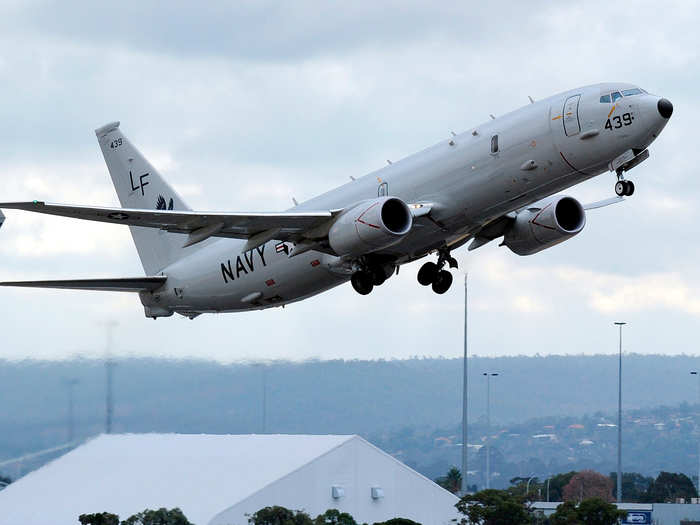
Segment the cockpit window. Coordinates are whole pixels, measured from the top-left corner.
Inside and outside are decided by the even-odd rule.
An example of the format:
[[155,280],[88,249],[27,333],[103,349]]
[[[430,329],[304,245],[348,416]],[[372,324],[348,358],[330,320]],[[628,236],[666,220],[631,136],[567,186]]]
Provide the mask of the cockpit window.
[[642,94],[642,90],[638,88],[633,88],[631,89],[623,90],[622,93],[625,96],[629,96]]
[[611,102],[611,98],[609,94],[608,94],[600,97],[600,103],[609,103]]
[[613,92],[612,95],[612,102],[614,102],[619,99],[623,97],[622,96],[619,92]]

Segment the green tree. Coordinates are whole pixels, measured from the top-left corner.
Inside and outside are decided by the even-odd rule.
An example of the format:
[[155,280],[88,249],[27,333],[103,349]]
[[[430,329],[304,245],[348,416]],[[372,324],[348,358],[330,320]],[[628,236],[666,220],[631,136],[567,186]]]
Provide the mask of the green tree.
[[248,518],[248,522],[252,525],[314,525],[314,523],[308,514],[301,511],[293,511],[281,506],[272,506],[261,509]]
[[[569,471],[571,472],[558,474],[549,478],[549,501],[563,501],[563,488],[569,483],[571,479],[578,472],[574,471]],[[545,481],[544,485],[546,490],[547,482]]]
[[358,525],[354,519],[350,514],[341,512],[337,509],[328,509],[326,512],[318,516],[314,521],[314,525]]
[[80,515],[78,519],[81,525],[119,525],[119,516],[117,515],[106,512],[102,512],[100,513],[84,514]]
[[460,520],[461,525],[471,524],[492,525],[524,525],[533,523],[533,517],[529,505],[529,501],[526,497],[513,495],[507,491],[488,489],[463,497],[456,505],[458,511],[467,517]]
[[670,503],[675,502],[677,498],[690,498],[697,497],[697,492],[691,480],[685,474],[677,473],[661,472],[649,487],[644,495],[645,502],[656,503]]
[[449,469],[446,476],[438,478],[435,481],[437,484],[456,495],[461,489],[462,483],[462,477],[461,472],[454,466]]
[[530,496],[534,499],[537,495],[541,487],[539,480],[535,477],[531,478],[527,477],[517,477],[510,479],[511,486],[507,490],[514,495],[525,496]]
[[550,525],[614,525],[627,515],[626,511],[618,510],[616,506],[599,498],[590,498],[584,500],[577,505],[572,501],[566,502],[558,506],[555,512],[549,517]]
[[165,508],[161,508],[156,510],[147,509],[124,520],[121,525],[193,525],[185,516],[179,508],[174,508],[169,510]]
[[556,510],[549,518],[550,525],[578,525],[580,523],[577,510],[577,504],[572,501],[567,501],[557,506]]
[[[654,481],[654,479],[650,477],[646,477],[638,473],[632,473],[622,472],[622,494],[624,502],[641,502],[645,501],[645,494],[646,492]],[[616,494],[617,488],[617,474],[613,472],[609,474],[613,484],[613,494]]]

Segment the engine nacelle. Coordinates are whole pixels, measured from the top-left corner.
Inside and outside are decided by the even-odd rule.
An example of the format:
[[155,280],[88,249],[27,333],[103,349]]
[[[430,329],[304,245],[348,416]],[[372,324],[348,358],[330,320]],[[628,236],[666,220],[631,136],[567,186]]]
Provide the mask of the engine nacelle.
[[578,234],[585,226],[585,212],[581,204],[574,198],[567,196],[556,196],[537,209],[527,209],[517,214],[514,224],[505,232],[503,244],[518,255],[530,255],[553,246]]
[[339,216],[329,230],[328,237],[331,248],[340,256],[351,255],[358,256],[382,249],[398,243],[411,230],[413,217],[409,208],[402,200],[395,197],[382,197],[364,201],[345,211]]

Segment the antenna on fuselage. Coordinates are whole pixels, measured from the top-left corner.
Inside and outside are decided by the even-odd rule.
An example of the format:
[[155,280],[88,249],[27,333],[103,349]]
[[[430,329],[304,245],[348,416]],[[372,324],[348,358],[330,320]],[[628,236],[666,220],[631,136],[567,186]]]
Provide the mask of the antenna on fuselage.
[[392,161],[388,159],[387,160],[388,165],[391,165],[392,163]]
[[298,202],[294,196],[292,196],[291,199],[296,207],[297,205],[298,207]]
[[497,118],[492,114],[489,115],[491,119],[495,120]]
[[532,97],[528,95],[528,98],[531,104],[535,104],[533,103],[535,102]]

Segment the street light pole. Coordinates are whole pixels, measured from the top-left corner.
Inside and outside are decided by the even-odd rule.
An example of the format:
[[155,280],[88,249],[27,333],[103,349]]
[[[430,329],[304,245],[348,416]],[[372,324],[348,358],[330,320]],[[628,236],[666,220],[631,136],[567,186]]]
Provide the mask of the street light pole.
[[617,460],[617,502],[622,503],[622,478],[621,455],[621,447],[622,417],[621,413],[622,401],[621,385],[622,379],[622,329],[626,322],[615,322],[614,324],[619,327],[619,343],[618,376],[618,437]]
[[461,494],[465,496],[468,492],[468,484],[467,480],[468,472],[468,342],[467,338],[468,334],[468,308],[468,274],[465,272],[464,281],[464,334],[463,349],[464,353],[463,360],[463,388],[462,411],[462,464],[461,475],[462,481]]
[[528,480],[526,486],[526,497],[529,493],[529,489],[530,483],[536,476],[532,475]]
[[[696,485],[696,489],[698,493],[698,496],[700,496],[700,438],[698,444],[698,480]],[[698,375],[698,402],[700,407],[700,374],[696,371],[690,371],[691,375]]]
[[486,488],[489,489],[490,487],[490,480],[491,476],[490,467],[490,435],[491,431],[490,416],[490,378],[500,375],[497,373],[488,373],[486,372],[482,374],[487,378],[487,424],[486,447]]

